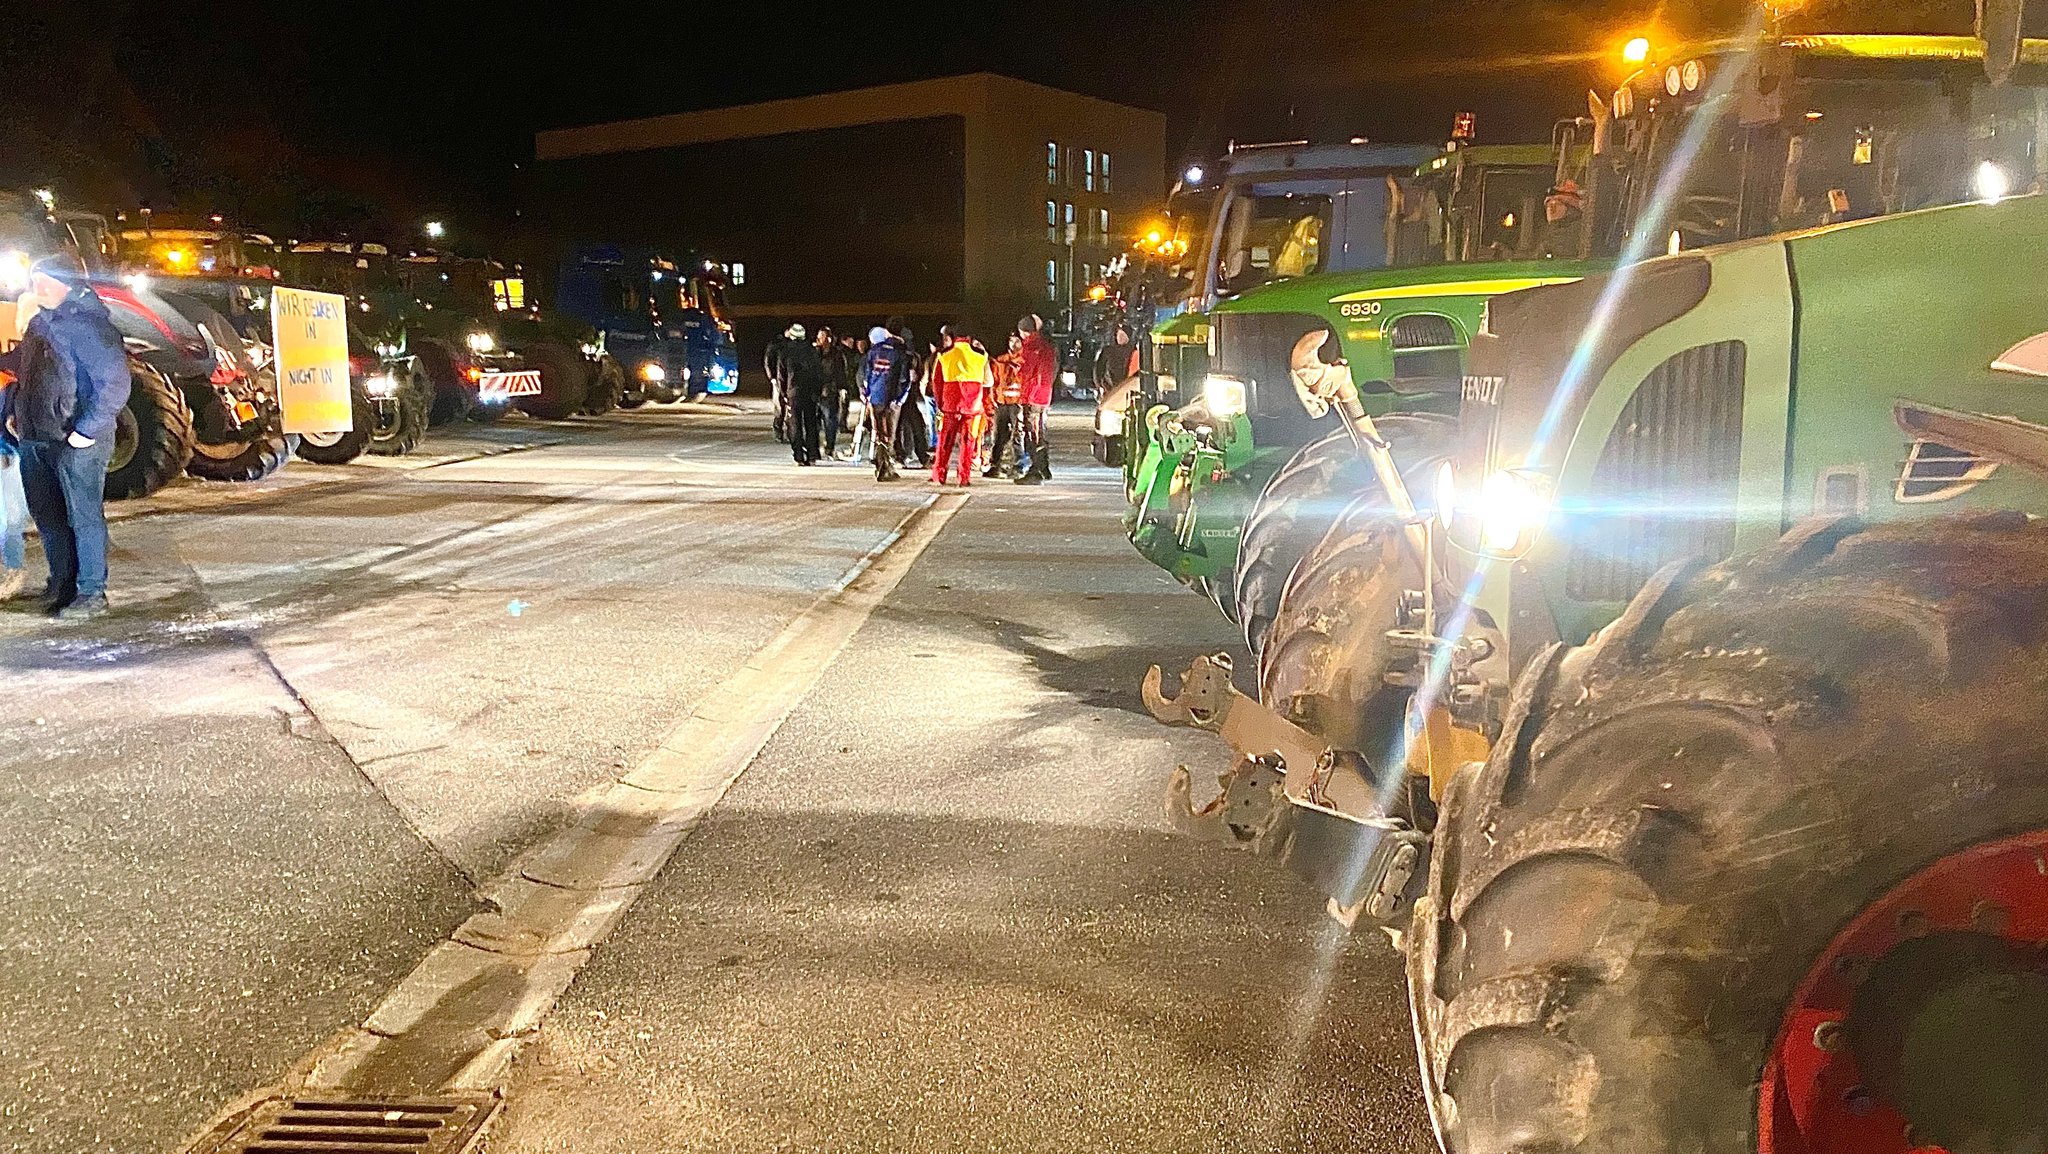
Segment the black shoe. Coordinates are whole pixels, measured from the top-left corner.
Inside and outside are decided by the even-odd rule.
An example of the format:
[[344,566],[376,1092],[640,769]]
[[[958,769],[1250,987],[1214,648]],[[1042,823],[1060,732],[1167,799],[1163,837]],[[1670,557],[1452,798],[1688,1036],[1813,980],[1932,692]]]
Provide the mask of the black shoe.
[[1028,473],[1014,479],[1014,483],[1020,485],[1039,485],[1043,483],[1045,478],[1035,473]]
[[53,593],[47,589],[36,598],[37,611],[45,615],[54,616],[76,600],[76,593]]
[[991,467],[981,472],[983,477],[989,479],[997,478],[1003,476],[1003,470],[998,467]]
[[102,594],[85,597],[81,597],[55,612],[55,617],[61,621],[85,621],[102,617],[111,610],[106,596]]

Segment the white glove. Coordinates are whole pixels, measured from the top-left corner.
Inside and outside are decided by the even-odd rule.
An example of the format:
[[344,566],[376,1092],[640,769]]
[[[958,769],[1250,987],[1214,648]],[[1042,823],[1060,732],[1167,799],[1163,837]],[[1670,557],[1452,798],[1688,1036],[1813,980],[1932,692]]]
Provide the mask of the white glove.
[[78,432],[74,431],[67,436],[67,444],[76,449],[83,449],[91,447],[96,443],[94,439],[85,436]]

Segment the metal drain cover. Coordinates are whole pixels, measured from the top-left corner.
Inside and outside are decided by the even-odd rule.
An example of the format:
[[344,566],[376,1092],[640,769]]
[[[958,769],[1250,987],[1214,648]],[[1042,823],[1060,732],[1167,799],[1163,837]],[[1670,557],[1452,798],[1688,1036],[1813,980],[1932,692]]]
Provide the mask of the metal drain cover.
[[201,1144],[193,1154],[461,1154],[498,1107],[495,1095],[480,1094],[422,1098],[386,1099],[337,1096],[307,1096],[267,1100],[225,1127],[211,1144]]

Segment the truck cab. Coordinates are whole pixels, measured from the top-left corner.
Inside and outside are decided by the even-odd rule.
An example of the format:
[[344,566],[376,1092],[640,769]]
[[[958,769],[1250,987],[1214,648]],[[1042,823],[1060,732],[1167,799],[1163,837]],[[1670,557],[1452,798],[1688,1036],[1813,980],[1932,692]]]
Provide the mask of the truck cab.
[[555,301],[561,311],[594,327],[605,350],[623,365],[627,381],[621,402],[624,407],[733,393],[739,385],[739,368],[732,321],[724,298],[730,271],[720,262],[699,257],[679,257],[648,248],[599,244],[574,251],[562,262]]

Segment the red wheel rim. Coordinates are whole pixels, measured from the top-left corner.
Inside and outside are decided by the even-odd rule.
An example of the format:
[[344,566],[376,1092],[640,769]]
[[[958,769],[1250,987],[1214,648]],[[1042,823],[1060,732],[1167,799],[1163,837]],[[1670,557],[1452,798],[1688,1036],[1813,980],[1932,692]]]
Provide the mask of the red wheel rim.
[[1835,937],[1798,986],[1764,1069],[1758,1102],[1758,1154],[1948,1154],[1943,1146],[1916,1143],[1898,1106],[1866,1089],[1863,1070],[1840,1036],[1856,989],[1856,975],[1910,939],[1944,931],[1986,934],[2025,945],[2048,942],[2048,831],[2038,831],[1961,850],[1926,867],[1865,909]]

